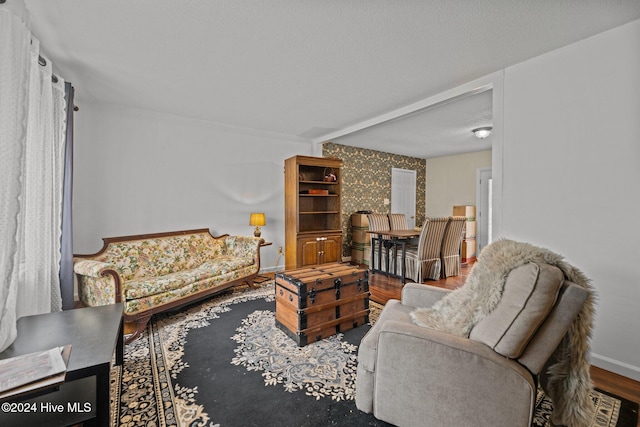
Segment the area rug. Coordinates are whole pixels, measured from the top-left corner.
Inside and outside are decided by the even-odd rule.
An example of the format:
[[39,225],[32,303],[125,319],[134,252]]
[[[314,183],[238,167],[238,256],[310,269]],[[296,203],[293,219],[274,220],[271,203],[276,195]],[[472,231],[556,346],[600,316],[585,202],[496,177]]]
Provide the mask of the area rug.
[[[112,370],[112,426],[293,426],[385,426],[389,425],[357,410],[354,401],[358,343],[370,327],[362,326],[301,348],[274,325],[275,304],[273,282],[268,280],[257,289],[241,287],[178,312],[155,316],[144,334],[126,347],[123,368]],[[599,413],[592,426],[636,427],[637,405],[620,398],[597,391],[592,396]],[[547,426],[552,403],[539,391],[534,427]],[[371,320],[375,321],[382,306],[371,302]]]

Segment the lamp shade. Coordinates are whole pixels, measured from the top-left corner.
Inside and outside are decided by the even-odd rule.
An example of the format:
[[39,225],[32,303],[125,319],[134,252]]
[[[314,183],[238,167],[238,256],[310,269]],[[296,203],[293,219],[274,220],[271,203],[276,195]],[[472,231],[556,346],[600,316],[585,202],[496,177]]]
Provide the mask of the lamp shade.
[[266,225],[265,213],[251,213],[250,220],[250,224],[248,225],[255,226],[262,226]]

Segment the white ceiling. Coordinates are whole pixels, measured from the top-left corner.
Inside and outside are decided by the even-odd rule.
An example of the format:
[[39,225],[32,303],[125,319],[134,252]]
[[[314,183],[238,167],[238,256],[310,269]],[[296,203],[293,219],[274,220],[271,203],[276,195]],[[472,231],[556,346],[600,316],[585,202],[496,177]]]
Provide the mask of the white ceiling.
[[[109,0],[24,0],[30,15],[31,28],[63,78],[74,83],[78,105],[85,101],[96,101],[194,118],[297,138],[318,139],[342,129],[434,95],[535,56],[640,18],[640,0],[464,0],[383,0],[253,0]],[[457,132],[470,140],[469,125],[486,118],[487,110],[475,111],[488,106],[485,93],[428,111],[422,119],[405,120],[408,130],[395,121],[388,130],[382,125],[366,139],[354,134],[352,143],[418,157],[430,157],[447,154],[447,148],[439,143]]]
[[372,149],[420,158],[430,158],[491,149],[493,138],[477,139],[470,130],[481,127],[492,126],[492,91],[488,90],[483,92],[460,97],[450,102],[442,102],[432,107],[374,126],[337,138],[331,138],[332,142],[352,146]]

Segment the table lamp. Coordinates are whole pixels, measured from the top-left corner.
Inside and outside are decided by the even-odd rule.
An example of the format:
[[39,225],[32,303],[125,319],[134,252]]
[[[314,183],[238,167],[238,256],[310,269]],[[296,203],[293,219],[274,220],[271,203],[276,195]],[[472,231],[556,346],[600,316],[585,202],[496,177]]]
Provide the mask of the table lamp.
[[251,226],[255,226],[254,232],[254,236],[256,237],[260,237],[261,235],[261,231],[260,226],[262,226],[266,225],[265,213],[251,213],[250,220],[250,224]]

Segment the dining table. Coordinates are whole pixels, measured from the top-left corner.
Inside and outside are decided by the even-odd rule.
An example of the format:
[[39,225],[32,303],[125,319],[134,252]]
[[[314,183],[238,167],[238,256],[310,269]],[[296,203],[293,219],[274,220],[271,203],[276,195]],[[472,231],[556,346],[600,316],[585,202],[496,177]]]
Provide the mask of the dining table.
[[[410,238],[418,237],[421,233],[421,229],[398,229],[396,230],[372,231],[367,231],[367,233],[378,237],[372,237],[372,245],[370,269],[372,273],[382,273],[388,276],[396,277],[401,279],[403,284],[406,282],[406,267],[405,263],[406,257],[406,246]],[[391,248],[395,248],[394,255],[397,254],[397,249],[401,248],[401,274],[397,273],[397,261],[393,265],[393,272],[389,272],[389,252]],[[386,254],[385,270],[382,270],[382,251],[384,247]],[[373,249],[376,244],[378,247],[377,255],[378,269],[375,263],[376,251]]]

